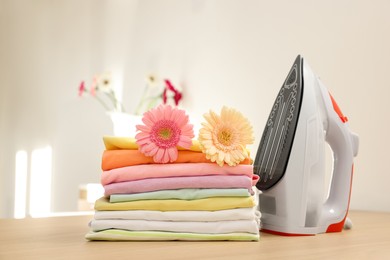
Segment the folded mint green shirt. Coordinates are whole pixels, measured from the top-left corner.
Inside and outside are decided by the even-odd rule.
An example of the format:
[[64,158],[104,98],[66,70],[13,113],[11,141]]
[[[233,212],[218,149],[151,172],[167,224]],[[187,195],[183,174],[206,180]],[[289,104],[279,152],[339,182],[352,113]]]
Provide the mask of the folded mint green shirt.
[[133,194],[114,194],[110,196],[110,203],[143,200],[159,200],[172,199],[191,200],[207,198],[216,197],[249,197],[250,195],[248,189],[234,188],[230,189],[186,189],[166,190],[162,190],[158,191],[148,192]]

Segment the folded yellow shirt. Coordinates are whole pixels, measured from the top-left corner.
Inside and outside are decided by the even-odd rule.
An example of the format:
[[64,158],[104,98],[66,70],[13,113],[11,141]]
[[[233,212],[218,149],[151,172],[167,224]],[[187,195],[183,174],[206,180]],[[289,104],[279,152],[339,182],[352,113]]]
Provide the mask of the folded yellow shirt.
[[[139,149],[135,138],[129,137],[108,136],[104,136],[103,139],[105,146],[106,150],[118,150],[122,149],[133,150]],[[188,149],[178,147],[178,150],[188,150],[197,152],[201,152],[201,148],[198,140],[192,140],[192,146]]]
[[115,203],[110,203],[108,198],[102,197],[95,202],[95,210],[101,211],[108,210],[147,210],[170,211],[182,211],[189,210],[210,211],[230,209],[239,208],[249,208],[255,206],[255,203],[252,197],[218,197],[202,199],[192,200],[145,200],[125,202]]

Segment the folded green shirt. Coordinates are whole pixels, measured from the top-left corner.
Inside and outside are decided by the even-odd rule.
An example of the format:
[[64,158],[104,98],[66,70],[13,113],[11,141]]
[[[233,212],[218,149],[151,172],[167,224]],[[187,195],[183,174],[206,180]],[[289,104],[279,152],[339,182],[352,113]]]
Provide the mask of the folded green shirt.
[[110,201],[111,203],[131,201],[144,200],[161,200],[172,199],[191,200],[207,198],[216,197],[249,197],[250,195],[248,189],[234,188],[230,189],[186,189],[164,190],[156,191],[140,193],[132,194],[114,194],[110,196]]

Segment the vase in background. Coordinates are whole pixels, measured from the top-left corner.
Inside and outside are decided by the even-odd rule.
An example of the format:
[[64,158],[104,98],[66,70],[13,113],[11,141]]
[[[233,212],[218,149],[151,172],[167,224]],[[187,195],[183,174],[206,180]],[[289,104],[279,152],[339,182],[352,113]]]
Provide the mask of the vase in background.
[[133,137],[135,137],[136,131],[136,125],[141,124],[142,124],[142,116],[134,115],[126,113],[120,112],[108,112],[113,124],[113,132],[114,136]]

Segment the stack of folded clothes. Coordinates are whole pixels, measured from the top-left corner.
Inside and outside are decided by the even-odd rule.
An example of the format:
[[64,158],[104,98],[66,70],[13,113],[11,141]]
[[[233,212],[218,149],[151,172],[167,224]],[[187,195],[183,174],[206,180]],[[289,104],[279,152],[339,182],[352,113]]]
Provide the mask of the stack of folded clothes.
[[105,196],[95,202],[95,215],[90,224],[91,231],[85,236],[89,240],[215,240],[258,241],[259,235],[260,213],[256,210],[252,187],[258,182],[258,176],[253,174],[253,167],[249,158],[240,157],[240,161],[234,166],[215,162],[203,151],[207,150],[200,140],[191,140],[187,148],[179,147],[176,155],[169,156],[164,162],[153,157],[142,149],[142,140],[131,138],[105,136],[104,141],[106,149],[103,154],[101,182],[104,187]]

